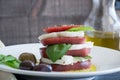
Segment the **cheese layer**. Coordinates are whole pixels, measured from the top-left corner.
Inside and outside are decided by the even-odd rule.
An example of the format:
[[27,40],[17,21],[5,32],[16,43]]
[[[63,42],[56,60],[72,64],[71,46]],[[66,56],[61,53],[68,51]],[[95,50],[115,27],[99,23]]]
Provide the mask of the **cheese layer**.
[[56,32],[45,34],[43,34],[37,38],[40,40],[49,38],[60,37],[84,37],[84,32],[83,31],[75,32],[70,32],[65,31],[61,32]]
[[57,60],[56,62],[52,62],[50,59],[42,57],[41,60],[43,62],[50,64],[54,64],[67,65],[71,64],[72,66],[72,64],[77,62],[80,61],[84,61],[88,60],[88,59],[81,57],[75,57],[68,55],[64,55],[62,58]]
[[93,42],[87,42],[83,44],[73,44],[69,50],[76,50],[86,48],[92,48],[93,46]]

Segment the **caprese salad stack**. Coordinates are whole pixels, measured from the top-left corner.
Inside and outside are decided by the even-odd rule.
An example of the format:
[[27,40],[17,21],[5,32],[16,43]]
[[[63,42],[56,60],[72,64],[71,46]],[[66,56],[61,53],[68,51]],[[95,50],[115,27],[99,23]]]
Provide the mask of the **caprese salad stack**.
[[85,70],[87,71],[91,71],[91,57],[89,55],[90,51],[93,46],[93,42],[86,42],[86,39],[84,35],[84,31],[93,29],[90,27],[86,27],[78,25],[62,25],[58,26],[55,26],[42,29],[45,31],[45,34],[40,35],[39,37],[40,43],[42,43],[45,47],[40,48],[40,49],[42,56],[40,60],[40,63],[43,63],[51,65],[53,71],[81,71]]

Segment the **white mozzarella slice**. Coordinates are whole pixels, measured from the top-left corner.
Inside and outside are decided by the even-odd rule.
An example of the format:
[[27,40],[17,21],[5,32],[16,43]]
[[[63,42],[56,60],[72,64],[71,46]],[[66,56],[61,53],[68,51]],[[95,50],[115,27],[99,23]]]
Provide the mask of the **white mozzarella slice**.
[[72,45],[70,49],[68,50],[74,50],[86,48],[92,48],[93,46],[93,42],[87,42],[83,44],[76,44]]
[[74,62],[74,58],[71,56],[65,55],[60,59],[65,62],[63,63],[67,65],[68,64],[73,64]]
[[63,31],[65,32],[60,32],[56,33],[58,34],[58,37],[84,37],[84,32],[83,31],[75,32],[71,32]]
[[45,34],[43,34],[37,38],[40,40],[49,38],[60,37],[84,37],[84,32],[83,31],[75,32],[70,32],[65,31],[61,32],[56,32]]
[[57,37],[57,35],[54,31],[54,33],[43,34],[37,38],[40,40],[44,39]]
[[51,64],[59,64],[64,65],[73,64],[74,62],[74,58],[72,56],[64,55],[63,57],[55,62],[53,62],[49,59],[47,58],[43,58],[42,56],[41,60],[46,63]]
[[55,62],[52,62],[50,59],[42,57],[41,59],[43,63],[44,62],[50,64],[54,64],[67,65],[71,64],[72,65],[77,62],[84,61],[88,60],[88,59],[81,57],[75,57],[68,55],[64,55],[63,57]]

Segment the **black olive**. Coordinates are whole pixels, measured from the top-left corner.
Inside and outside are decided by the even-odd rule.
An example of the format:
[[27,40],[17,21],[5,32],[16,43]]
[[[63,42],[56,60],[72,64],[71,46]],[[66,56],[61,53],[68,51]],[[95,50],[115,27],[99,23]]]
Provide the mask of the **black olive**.
[[51,65],[45,64],[38,64],[40,65],[36,65],[33,69],[34,71],[38,71],[47,72],[51,72],[52,70],[52,69]]
[[32,70],[35,65],[32,61],[28,60],[24,60],[26,61],[21,62],[19,68],[23,70]]
[[35,64],[36,62],[36,58],[34,54],[25,52],[21,54],[20,53],[19,60],[21,60],[23,62],[25,60],[30,60],[34,62]]

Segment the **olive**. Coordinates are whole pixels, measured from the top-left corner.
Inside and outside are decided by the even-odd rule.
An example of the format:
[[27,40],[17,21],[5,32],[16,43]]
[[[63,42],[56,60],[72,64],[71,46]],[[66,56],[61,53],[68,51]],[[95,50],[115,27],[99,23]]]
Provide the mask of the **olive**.
[[25,52],[21,54],[20,53],[19,60],[21,60],[23,62],[25,60],[30,60],[34,62],[35,64],[37,62],[36,59],[35,55],[31,53]]
[[24,60],[26,61],[21,62],[19,66],[20,69],[25,70],[32,70],[35,65],[32,61],[28,60]]
[[38,64],[40,65],[36,65],[33,69],[34,71],[38,71],[47,72],[51,72],[52,70],[52,69],[51,65],[45,64]]

